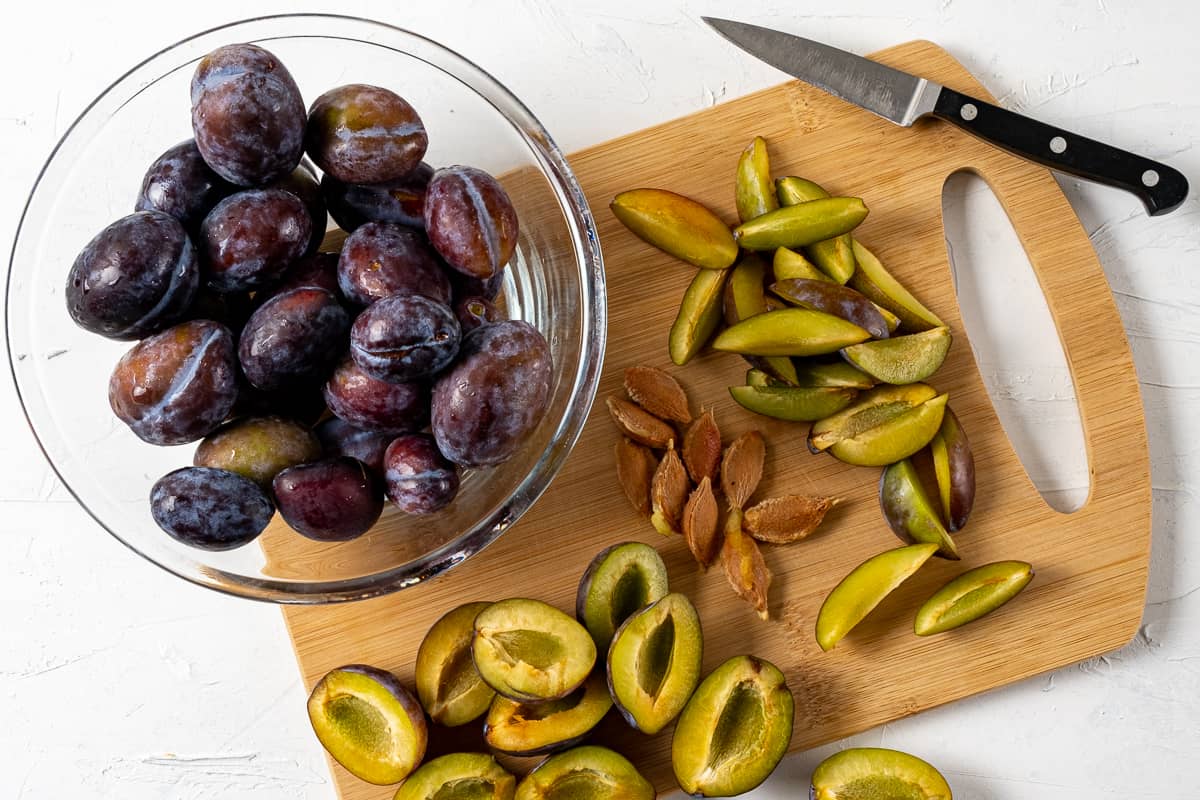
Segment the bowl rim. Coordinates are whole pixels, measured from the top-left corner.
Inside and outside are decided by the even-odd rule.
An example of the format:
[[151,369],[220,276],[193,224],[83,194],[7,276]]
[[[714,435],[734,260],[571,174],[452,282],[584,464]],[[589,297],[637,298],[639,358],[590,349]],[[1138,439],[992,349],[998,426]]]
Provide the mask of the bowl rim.
[[[316,605],[367,599],[384,595],[430,580],[482,551],[528,511],[552,483],[580,437],[596,396],[606,347],[607,313],[604,264],[594,220],[585,196],[563,152],[531,110],[491,73],[450,47],[409,29],[360,16],[318,12],[294,12],[246,17],[204,29],[161,48],[123,72],[90,101],[65,130],[40,167],[24,203],[14,232],[5,281],[5,347],[9,370],[21,411],[36,443],[58,480],[87,514],[110,535],[146,561],[190,583],[231,596],[280,604]],[[17,369],[17,356],[13,348],[13,288],[19,250],[29,211],[47,172],[68,140],[101,102],[147,65],[187,44],[213,34],[258,24],[293,21],[325,20],[370,26],[417,42],[454,62],[451,69],[405,50],[401,51],[456,79],[494,108],[523,140],[563,207],[582,286],[580,360],[575,370],[563,417],[538,461],[496,510],[441,546],[399,566],[381,572],[333,581],[305,582],[253,577],[205,566],[193,575],[156,559],[112,528],[89,506],[59,470],[33,420]],[[388,43],[354,40],[361,43],[398,49]],[[287,34],[255,39],[293,38]]]

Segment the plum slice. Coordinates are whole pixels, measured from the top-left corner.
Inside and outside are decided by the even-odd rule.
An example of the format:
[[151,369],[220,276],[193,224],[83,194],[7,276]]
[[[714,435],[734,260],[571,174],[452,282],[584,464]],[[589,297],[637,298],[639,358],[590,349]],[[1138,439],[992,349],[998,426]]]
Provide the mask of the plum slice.
[[492,702],[484,726],[485,739],[489,747],[498,752],[515,756],[540,755],[561,750],[579,743],[603,718],[612,706],[613,701],[603,676],[595,673],[578,689],[562,699],[532,703],[515,701],[498,696]]
[[495,695],[494,691],[482,681],[472,661],[472,643],[475,617],[491,604],[487,602],[469,602],[446,613],[429,629],[418,650],[415,668],[415,680],[417,693],[422,705],[434,722],[449,727],[461,725],[476,719],[487,711]]
[[653,787],[626,758],[612,750],[597,746],[581,746],[549,757],[532,770],[517,786],[515,800],[576,800],[598,798],[619,798],[623,800],[653,800],[656,795]]
[[349,665],[330,671],[314,687],[307,704],[310,721],[321,744],[335,760],[358,778],[377,785],[390,785],[402,781],[419,765],[425,754],[428,736],[424,714],[419,703],[394,675],[384,670],[364,665]]
[[395,793],[394,800],[513,800],[516,782],[514,776],[497,763],[492,756],[481,753],[452,753],[429,761],[414,772]]
[[548,604],[533,599],[513,598],[493,604],[475,617],[472,653],[475,666],[483,680],[500,694],[515,700],[533,701],[559,699],[577,689],[589,675],[596,660],[596,648],[588,631],[568,615]]
[[695,689],[700,677],[702,649],[702,632],[699,616],[687,597],[678,593],[671,593],[630,617],[616,632],[607,659],[609,688],[617,707],[630,725],[648,734],[656,734],[678,716]]
[[703,680],[684,709],[676,725],[672,742],[672,766],[680,787],[689,794],[708,797],[737,795],[755,788],[769,776],[786,752],[791,739],[794,710],[794,701],[783,674],[771,663],[753,656],[742,655],[727,660]]
[[879,498],[883,516],[893,532],[905,542],[927,542],[937,544],[939,548],[936,554],[947,559],[956,560],[960,558],[954,541],[940,520],[936,509],[925,490],[910,459],[904,459],[887,467],[883,471],[879,486]]
[[668,591],[668,579],[665,565],[655,547],[639,542],[627,542],[607,548],[599,553],[588,566],[579,585],[576,602],[576,617],[589,631],[599,652],[607,652],[616,629],[634,613],[665,596]]
[[894,750],[879,748],[849,748],[833,755],[821,762],[813,772],[811,790],[812,800],[857,800],[861,798],[902,798],[906,800],[952,800],[951,790],[945,779],[932,765],[912,755]]

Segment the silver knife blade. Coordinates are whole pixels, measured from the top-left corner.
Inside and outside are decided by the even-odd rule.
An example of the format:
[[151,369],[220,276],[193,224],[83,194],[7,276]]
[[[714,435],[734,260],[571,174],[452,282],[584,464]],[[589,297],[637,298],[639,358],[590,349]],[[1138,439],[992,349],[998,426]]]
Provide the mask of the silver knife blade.
[[927,80],[833,47],[798,36],[750,24],[710,17],[701,18],[724,38],[761,60],[828,93],[859,106],[901,126],[910,126],[918,118],[933,111],[941,86]]

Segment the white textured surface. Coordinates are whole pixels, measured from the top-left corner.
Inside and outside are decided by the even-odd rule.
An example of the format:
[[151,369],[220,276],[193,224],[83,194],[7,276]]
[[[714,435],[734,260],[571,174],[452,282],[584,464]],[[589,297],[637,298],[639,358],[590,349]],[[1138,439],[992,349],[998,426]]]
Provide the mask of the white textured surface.
[[[0,798],[29,800],[92,797],[144,800],[331,799],[334,793],[303,710],[304,694],[278,611],[185,585],[140,560],[101,531],[56,482],[24,425],[11,384],[0,380]],[[724,45],[699,22],[700,13],[734,17],[800,32],[862,53],[914,38],[933,39],[965,63],[1009,107],[1165,160],[1200,182],[1200,96],[1196,92],[1195,33],[1200,27],[1200,5],[1179,0],[1150,3],[1086,0],[992,3],[956,1],[657,3],[644,0],[477,2],[342,2],[328,10],[380,18],[441,40],[485,66],[524,99],[567,151],[779,82],[781,75]],[[1117,653],[864,733],[853,743],[898,747],[924,756],[945,770],[960,800],[1184,798],[1200,795],[1200,549],[1197,502],[1200,485],[1200,359],[1200,201],[1195,194],[1181,211],[1151,221],[1130,196],[1068,180],[1063,184],[1098,249],[1134,348],[1147,413],[1155,489],[1153,562],[1144,625],[1133,643]],[[93,96],[136,61],[196,30],[252,14],[298,10],[292,3],[251,0],[171,4],[160,1],[131,3],[22,3],[6,12],[0,67],[4,88],[0,119],[0,243],[7,254],[25,196],[53,143]],[[1056,454],[1074,407],[1066,371],[1040,351],[999,337],[1003,354],[983,361],[984,372],[1000,386],[1000,405],[1015,408],[1042,433],[1031,473],[1053,492],[1077,495],[1083,473]],[[950,209],[970,230],[954,244],[960,274],[969,260],[989,290],[1020,291],[1005,271],[1013,260],[986,190],[967,180],[955,185]],[[758,797],[797,797],[829,746],[788,760]],[[1003,305],[1012,331],[1035,326],[1038,314],[1012,297]]]

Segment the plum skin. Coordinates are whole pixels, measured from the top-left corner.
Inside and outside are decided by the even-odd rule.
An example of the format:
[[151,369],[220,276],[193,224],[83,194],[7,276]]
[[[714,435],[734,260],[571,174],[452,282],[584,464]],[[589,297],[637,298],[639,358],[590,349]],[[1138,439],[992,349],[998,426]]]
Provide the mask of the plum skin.
[[374,525],[382,512],[383,500],[377,478],[366,465],[356,459],[342,456],[290,467],[276,475],[272,484],[278,510],[290,527],[308,538],[323,542],[348,541],[364,534]]
[[411,434],[396,438],[388,447],[384,457],[386,494],[391,501],[404,512],[412,514],[431,514],[444,508],[452,502],[459,488],[459,476],[456,467],[440,453],[432,437],[424,434]]

